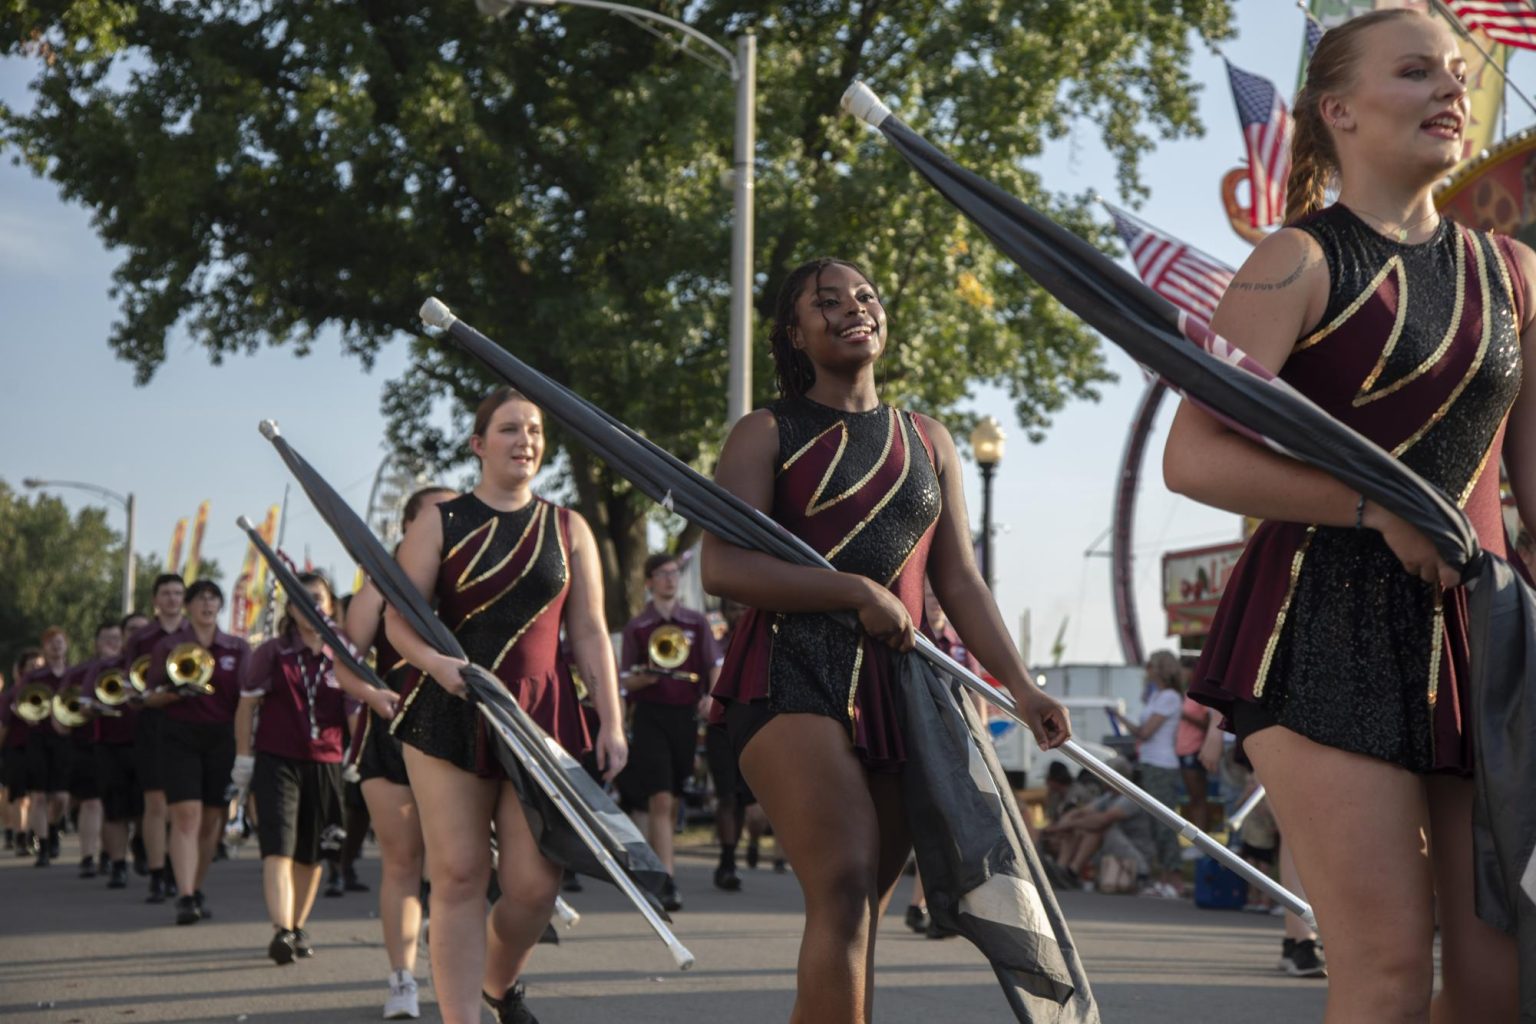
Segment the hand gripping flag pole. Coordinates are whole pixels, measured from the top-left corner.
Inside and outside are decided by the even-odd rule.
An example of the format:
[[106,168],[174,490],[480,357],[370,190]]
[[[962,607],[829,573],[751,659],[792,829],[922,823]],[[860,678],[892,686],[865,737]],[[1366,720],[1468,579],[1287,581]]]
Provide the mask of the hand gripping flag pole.
[[[488,723],[495,738],[498,758],[517,788],[542,853],[558,864],[598,878],[607,877],[627,896],[666,945],[677,966],[685,971],[695,963],[693,955],[673,934],[655,896],[665,877],[665,870],[633,825],[577,762],[534,723],[491,674],[470,663],[460,670],[471,700]],[[428,644],[446,657],[464,659],[463,648],[367,526],[318,473],[285,440],[274,421],[262,421],[260,432],[271,442],[350,555],[362,566],[385,599]]]
[[[334,623],[323,614],[284,558],[269,546],[257,526],[247,517],[242,515],[237,518],[237,526],[249,536],[253,549],[266,563],[287,596],[288,607],[302,618],[317,632],[331,657],[364,683],[379,689],[388,689],[371,668],[358,658],[351,644],[336,631]],[[579,923],[580,914],[561,897],[557,896],[554,915],[567,930]]]
[[1512,564],[1481,550],[1467,516],[1446,495],[1372,442],[1330,416],[1195,318],[1179,311],[1077,235],[953,161],[905,125],[863,84],[855,81],[843,98],[844,109],[878,129],[898,154],[986,234],[997,247],[1068,308],[1189,399],[1239,433],[1326,472],[1415,526],[1430,539],[1443,559],[1460,571],[1468,594],[1474,775],[1473,833],[1476,913],[1487,923],[1517,937],[1521,1024],[1536,1024],[1536,804],[1529,781],[1536,777],[1536,593]]
[[[600,409],[522,361],[458,317],[441,301],[433,297],[424,303],[419,314],[427,324],[445,330],[451,340],[529,398],[653,500],[737,546],[766,553],[795,564],[832,569],[831,564],[800,538]],[[1071,739],[1059,748],[1069,757],[1139,805],[1163,825],[1170,828],[1310,922],[1310,906]],[[942,674],[956,680],[1025,726],[1010,693],[989,684],[948,657],[926,638],[919,636],[917,652]]]

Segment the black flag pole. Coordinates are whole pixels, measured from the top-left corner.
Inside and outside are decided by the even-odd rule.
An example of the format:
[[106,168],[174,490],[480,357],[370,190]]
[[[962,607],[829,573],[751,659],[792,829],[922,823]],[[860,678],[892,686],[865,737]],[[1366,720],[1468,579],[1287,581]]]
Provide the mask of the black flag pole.
[[[833,568],[825,558],[781,525],[596,406],[530,366],[455,315],[443,301],[429,297],[419,310],[424,323],[444,330],[450,339],[506,382],[510,383],[651,499],[735,546],[763,552],[798,565]],[[1313,919],[1310,906],[1072,739],[1058,749],[1131,800],[1158,821],[1307,920]],[[943,653],[925,637],[918,636],[917,652],[939,671],[980,695],[1005,715],[1024,725],[1011,694],[990,684]]]
[[[254,523],[244,515],[237,517],[237,526],[247,534],[254,547],[268,565],[276,581],[286,595],[288,608],[295,612],[315,630],[334,660],[367,685],[380,689],[389,689],[367,663],[359,659],[352,645],[336,631],[334,622],[325,616],[314,602],[311,595],[289,566],[286,560],[269,546]],[[580,914],[561,897],[556,897],[555,915],[566,928],[574,927],[580,920]]]
[[[529,718],[491,673],[471,662],[460,670],[470,699],[490,727],[502,763],[526,807],[542,852],[554,862],[612,882],[630,899],[665,945],[679,969],[688,970],[696,959],[672,932],[656,895],[666,874],[664,868],[631,822],[573,758]],[[465,659],[463,648],[376,537],[324,478],[286,441],[273,420],[263,420],[259,426],[344,547],[363,568],[388,603],[436,651],[451,658]]]

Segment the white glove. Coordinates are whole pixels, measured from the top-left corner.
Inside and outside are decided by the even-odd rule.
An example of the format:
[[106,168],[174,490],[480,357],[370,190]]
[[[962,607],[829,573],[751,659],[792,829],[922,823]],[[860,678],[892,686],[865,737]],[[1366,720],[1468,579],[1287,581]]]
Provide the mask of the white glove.
[[232,785],[244,792],[248,790],[253,776],[255,760],[254,756],[248,755],[242,755],[235,758],[230,777]]

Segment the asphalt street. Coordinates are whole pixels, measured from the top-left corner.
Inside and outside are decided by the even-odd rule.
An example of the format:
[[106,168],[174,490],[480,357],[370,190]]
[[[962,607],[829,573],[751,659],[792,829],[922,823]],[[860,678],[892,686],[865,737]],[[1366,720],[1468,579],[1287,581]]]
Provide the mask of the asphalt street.
[[[115,892],[76,877],[73,837],[66,837],[65,858],[48,870],[6,854],[0,864],[0,1019],[41,1024],[133,1024],[162,1021],[275,1022],[358,1022],[380,1019],[387,969],[372,893],[319,900],[309,929],[318,951],[316,958],[280,969],[264,957],[271,932],[261,903],[259,863],[252,843],[232,861],[215,864],[206,891],[215,918],[189,927],[175,927],[171,905],[145,905],[145,881],[135,876],[129,889]],[[541,946],[527,975],[530,1007],[544,1024],[589,1024],[709,1021],[751,1024],[786,1021],[792,1003],[802,904],[793,876],[743,870],[744,890],[730,895],[710,887],[711,859],[702,851],[680,857],[679,880],[687,905],[676,917],[676,932],[698,958],[693,971],[677,972],[665,950],[612,886],[588,881],[583,893],[567,897],[583,916],[558,947]],[[1278,971],[1280,921],[1265,916],[1198,910],[1186,902],[1068,893],[1062,900],[1107,1024],[1195,1024],[1239,1019],[1283,1024],[1321,1020],[1325,982],[1291,978]],[[905,885],[880,933],[875,1020],[895,1024],[1011,1020],[989,967],[964,940],[931,941],[902,926]],[[420,965],[424,1020],[437,1020],[425,954]],[[377,881],[377,860],[359,865],[364,881]]]

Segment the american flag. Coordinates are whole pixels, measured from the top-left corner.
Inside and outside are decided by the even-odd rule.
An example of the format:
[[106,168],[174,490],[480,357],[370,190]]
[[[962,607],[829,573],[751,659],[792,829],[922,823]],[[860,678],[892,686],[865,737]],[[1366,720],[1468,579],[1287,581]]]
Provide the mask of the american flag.
[[1305,39],[1307,60],[1309,60],[1315,51],[1325,31],[1324,27],[1313,15],[1310,11],[1304,10],[1305,24]]
[[1284,216],[1286,182],[1290,167],[1290,149],[1293,121],[1288,109],[1274,85],[1266,79],[1238,69],[1228,62],[1227,69],[1248,153],[1248,169],[1251,194],[1250,221],[1254,227],[1265,228],[1278,224]]
[[1470,29],[1480,30],[1497,42],[1526,49],[1536,49],[1536,12],[1526,0],[1450,0],[1448,5],[1457,18]]
[[1233,269],[1183,242],[1163,233],[1113,205],[1104,203],[1127,247],[1138,273],[1148,287],[1183,310],[1204,321],[1210,321],[1218,302],[1234,275]]

